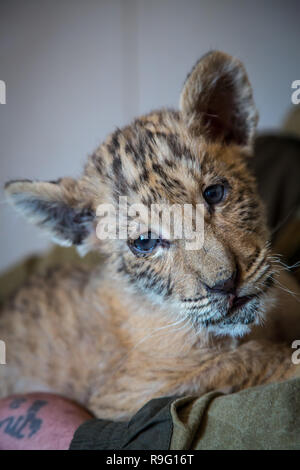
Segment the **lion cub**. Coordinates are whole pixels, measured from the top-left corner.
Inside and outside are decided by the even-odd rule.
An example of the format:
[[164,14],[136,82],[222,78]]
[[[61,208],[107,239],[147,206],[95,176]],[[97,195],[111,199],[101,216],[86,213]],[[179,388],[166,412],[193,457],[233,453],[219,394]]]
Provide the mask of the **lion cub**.
[[[275,275],[274,260],[270,253],[264,211],[258,196],[254,178],[246,167],[257,122],[257,114],[250,85],[244,67],[238,60],[221,52],[210,52],[198,62],[187,77],[181,94],[179,111],[161,110],[141,117],[128,126],[113,133],[89,158],[82,175],[78,180],[63,178],[55,182],[15,181],[7,183],[6,192],[10,202],[30,220],[49,232],[55,241],[64,245],[76,245],[81,252],[95,250],[105,254],[106,261],[94,269],[61,267],[30,279],[5,306],[0,313],[0,336],[7,344],[7,365],[0,367],[0,395],[40,390],[52,391],[77,400],[88,407],[96,416],[113,419],[126,419],[151,398],[171,394],[200,394],[213,389],[234,390],[290,377],[298,373],[291,360],[293,349],[281,341],[294,339],[289,333],[289,322],[299,326],[299,303],[279,288]],[[175,205],[191,207],[191,228],[201,242],[192,248],[187,245],[187,234],[176,238],[173,233],[177,222],[145,220],[143,211],[129,212],[136,203],[146,208]],[[114,222],[112,213],[119,218],[126,209],[127,216],[113,236],[99,236],[105,219],[108,233]],[[196,213],[201,215],[202,224],[197,230]]]

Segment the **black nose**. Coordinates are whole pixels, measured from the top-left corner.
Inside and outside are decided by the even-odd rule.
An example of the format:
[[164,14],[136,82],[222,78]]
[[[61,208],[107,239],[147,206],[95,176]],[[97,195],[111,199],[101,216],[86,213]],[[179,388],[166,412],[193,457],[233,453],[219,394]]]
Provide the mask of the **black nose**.
[[206,287],[209,292],[225,294],[235,293],[236,288],[237,284],[237,278],[238,272],[236,269],[233,274],[228,278],[217,282],[214,286],[210,287],[211,286],[206,285]]

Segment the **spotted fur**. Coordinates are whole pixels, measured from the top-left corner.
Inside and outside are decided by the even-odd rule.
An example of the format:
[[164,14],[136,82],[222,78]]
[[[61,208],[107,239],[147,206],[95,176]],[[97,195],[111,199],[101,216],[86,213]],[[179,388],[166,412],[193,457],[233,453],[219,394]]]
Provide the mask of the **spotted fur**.
[[[6,341],[8,366],[0,369],[0,395],[47,388],[82,402],[98,416],[116,419],[127,418],[148,400],[161,395],[201,393],[214,389],[235,390],[288,377],[298,373],[291,362],[291,349],[278,341],[291,338],[286,326],[283,338],[277,338],[282,322],[282,303],[275,307],[274,264],[270,252],[264,210],[258,195],[255,180],[248,167],[257,116],[250,85],[243,64],[224,53],[212,52],[199,61],[188,76],[181,95],[179,111],[165,109],[150,113],[137,119],[129,126],[117,130],[89,157],[82,176],[77,180],[65,178],[52,182],[13,181],[6,185],[9,200],[30,219],[52,234],[54,240],[66,245],[76,244],[81,252],[95,250],[106,254],[106,263],[94,269],[62,267],[30,280],[6,305],[0,315],[0,337]],[[149,208],[153,204],[204,205],[204,244],[201,249],[188,251],[183,240],[171,239],[164,232],[159,248],[153,253],[134,253],[131,239],[98,240],[95,227],[102,221],[97,209],[100,204],[111,204],[114,208],[125,195],[128,205],[140,203]],[[204,189],[213,184],[223,184],[227,194],[220,204],[209,207],[203,197]],[[218,287],[228,279],[234,279],[235,296],[249,300],[234,310],[229,309],[230,297]],[[300,308],[286,294],[280,292],[281,300],[288,309],[294,325]]]

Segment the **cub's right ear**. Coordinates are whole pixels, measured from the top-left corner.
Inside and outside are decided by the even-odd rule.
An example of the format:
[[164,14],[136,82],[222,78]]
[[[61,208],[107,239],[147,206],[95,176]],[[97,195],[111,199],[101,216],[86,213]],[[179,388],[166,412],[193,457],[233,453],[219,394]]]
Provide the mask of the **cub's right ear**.
[[50,233],[52,239],[57,243],[64,246],[69,246],[73,244],[78,246],[83,244],[93,229],[93,223],[95,216],[94,211],[78,181],[70,178],[64,178],[55,182],[39,182],[27,180],[12,181],[5,184],[5,191],[8,201],[27,219]]
[[221,141],[227,144],[233,144],[247,146],[251,143],[256,127],[258,116],[253,98],[252,89],[243,64],[234,57],[219,51],[212,51],[201,58],[192,69],[185,82],[180,98],[180,108],[187,126],[191,133],[196,136],[202,136],[211,141]]

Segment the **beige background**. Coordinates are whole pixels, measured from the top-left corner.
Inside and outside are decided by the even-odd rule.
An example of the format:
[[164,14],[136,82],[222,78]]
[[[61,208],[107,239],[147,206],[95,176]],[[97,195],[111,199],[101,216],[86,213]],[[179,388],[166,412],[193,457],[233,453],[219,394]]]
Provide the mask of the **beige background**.
[[[7,88],[7,104],[0,106],[0,185],[9,179],[22,178],[52,179],[65,175],[73,176],[79,173],[85,158],[111,130],[126,123],[135,115],[162,106],[177,106],[179,93],[186,74],[197,59],[209,49],[218,48],[237,56],[245,62],[254,87],[255,95],[261,117],[260,129],[277,128],[291,105],[291,82],[300,78],[300,30],[299,26],[300,4],[298,0],[265,0],[261,1],[223,0],[0,0],[0,79],[5,80]],[[26,254],[47,248],[48,243],[39,230],[26,224],[5,204],[1,190],[0,209],[0,271]]]

